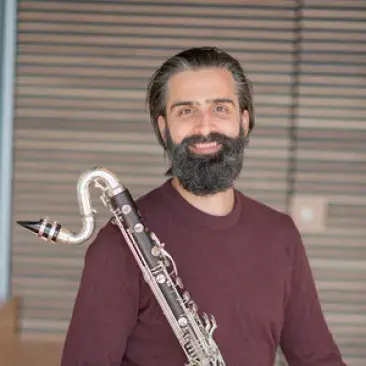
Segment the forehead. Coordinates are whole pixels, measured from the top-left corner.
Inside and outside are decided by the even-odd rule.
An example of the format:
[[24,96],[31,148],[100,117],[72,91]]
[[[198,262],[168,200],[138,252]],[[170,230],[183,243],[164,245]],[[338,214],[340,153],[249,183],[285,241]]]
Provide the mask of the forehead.
[[223,98],[234,98],[236,91],[235,81],[230,71],[223,68],[208,68],[210,69],[187,70],[177,73],[170,78],[168,84],[168,92],[167,105],[171,104],[180,100],[190,100],[200,102],[208,99]]

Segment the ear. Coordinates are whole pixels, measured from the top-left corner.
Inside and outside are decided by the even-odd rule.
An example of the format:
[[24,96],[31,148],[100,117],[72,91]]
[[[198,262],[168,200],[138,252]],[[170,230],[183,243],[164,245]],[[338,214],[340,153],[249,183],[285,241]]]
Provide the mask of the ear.
[[161,114],[158,118],[158,124],[160,135],[164,142],[165,144],[166,142],[165,131],[166,127],[166,123],[165,119]]
[[245,136],[247,136],[249,132],[249,126],[250,116],[248,110],[244,110],[241,116],[241,122],[244,129]]

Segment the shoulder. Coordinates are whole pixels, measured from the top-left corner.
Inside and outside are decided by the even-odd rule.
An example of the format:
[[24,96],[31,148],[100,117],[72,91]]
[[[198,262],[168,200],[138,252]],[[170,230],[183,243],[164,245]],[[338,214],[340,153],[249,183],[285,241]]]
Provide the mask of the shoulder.
[[163,221],[165,221],[171,212],[171,202],[168,195],[166,194],[168,183],[170,182],[166,181],[159,186],[151,190],[135,199],[135,203],[141,216],[143,221],[148,224],[150,228],[155,226],[156,223]]
[[243,194],[241,192],[237,192],[241,202],[242,208],[242,220],[250,223],[250,226],[254,228],[256,232],[262,233],[262,235],[278,243],[282,243],[288,252],[293,252],[293,250],[299,249],[303,246],[302,237],[293,219],[289,213],[283,212]]
[[101,263],[107,266],[113,266],[114,263],[122,263],[130,260],[132,257],[129,252],[128,247],[117,225],[112,224],[112,220],[109,220],[96,234],[94,238],[91,242],[86,251],[85,260],[89,262]]
[[248,196],[244,194],[237,190],[236,192],[241,204],[243,214],[250,217],[254,221],[259,221],[263,224],[267,225],[269,223],[279,225],[287,227],[294,225],[292,219],[289,214],[281,211]]
[[140,196],[135,199],[136,204],[139,210],[147,210],[151,207],[153,209],[160,205],[163,198],[164,192],[165,191],[168,184],[168,180],[157,187],[148,191],[148,192]]

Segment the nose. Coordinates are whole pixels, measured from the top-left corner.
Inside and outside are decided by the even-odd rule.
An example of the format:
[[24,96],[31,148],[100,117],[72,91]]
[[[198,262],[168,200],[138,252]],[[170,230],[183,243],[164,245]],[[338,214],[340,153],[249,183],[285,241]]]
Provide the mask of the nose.
[[194,133],[200,135],[204,136],[208,136],[209,134],[215,130],[215,124],[213,116],[207,111],[202,111],[198,114],[195,126]]

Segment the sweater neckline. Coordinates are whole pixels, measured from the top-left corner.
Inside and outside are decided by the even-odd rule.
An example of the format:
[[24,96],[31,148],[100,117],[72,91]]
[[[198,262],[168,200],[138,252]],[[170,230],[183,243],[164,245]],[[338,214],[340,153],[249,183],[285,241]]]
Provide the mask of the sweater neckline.
[[183,197],[172,184],[172,178],[169,178],[163,185],[162,190],[164,197],[171,212],[197,225],[206,226],[217,229],[227,228],[235,225],[239,218],[241,211],[241,202],[238,191],[234,189],[234,204],[233,208],[229,214],[222,216],[211,215],[200,210],[192,205],[187,201]]

